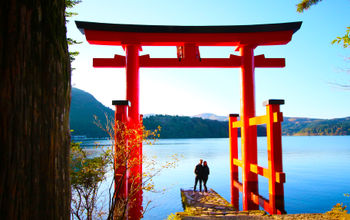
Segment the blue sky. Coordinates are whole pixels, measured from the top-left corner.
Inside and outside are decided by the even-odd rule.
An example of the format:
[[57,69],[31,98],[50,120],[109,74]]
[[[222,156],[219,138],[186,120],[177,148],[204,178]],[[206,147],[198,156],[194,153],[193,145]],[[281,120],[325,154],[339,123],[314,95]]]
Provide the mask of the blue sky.
[[[92,94],[105,105],[112,108],[111,101],[125,99],[125,69],[93,68],[92,61],[93,57],[111,58],[116,54],[125,55],[122,47],[89,45],[72,20],[111,23],[131,24],[174,25],[233,25],[277,23],[299,21],[303,22],[301,29],[295,33],[291,42],[287,45],[258,47],[255,51],[256,55],[263,54],[267,57],[274,58],[286,58],[286,68],[255,68],[256,110],[257,115],[265,115],[265,109],[262,105],[263,101],[269,99],[285,99],[285,104],[281,109],[285,116],[296,117],[329,118],[350,117],[350,90],[343,90],[333,85],[337,83],[350,84],[350,74],[343,70],[350,69],[350,60],[346,61],[350,54],[350,49],[345,49],[337,45],[331,45],[331,41],[337,36],[344,35],[346,27],[350,25],[350,0],[325,0],[302,14],[296,12],[297,1],[249,0],[242,1],[230,0],[214,1],[200,0],[131,0],[127,1],[113,0],[84,0],[72,10],[78,13],[67,25],[68,36],[84,43],[70,48],[71,51],[77,50],[81,53],[72,64],[75,69],[72,75],[72,85]],[[240,69],[146,69],[140,68],[140,112],[144,114],[152,113],[176,115],[193,115],[207,112],[223,115],[240,112]],[[232,47],[200,47],[201,57],[227,57],[231,54],[237,54]],[[176,47],[143,47],[141,54],[149,54],[153,57],[176,57]]]

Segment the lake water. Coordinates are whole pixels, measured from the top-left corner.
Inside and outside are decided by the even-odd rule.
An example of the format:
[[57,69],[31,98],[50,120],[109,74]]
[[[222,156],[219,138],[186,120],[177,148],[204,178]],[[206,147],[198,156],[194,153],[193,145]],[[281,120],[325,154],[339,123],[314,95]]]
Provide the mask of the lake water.
[[[350,136],[312,136],[292,137],[286,136],[282,138],[283,152],[283,167],[286,174],[285,193],[285,208],[288,213],[316,213],[329,211],[336,204],[341,202],[350,207],[350,198],[343,195],[350,192]],[[229,138],[219,138],[217,139],[169,139],[159,140],[153,145],[144,145],[143,149],[145,156],[149,158],[155,156],[160,164],[170,161],[173,154],[181,155],[178,165],[174,168],[163,170],[154,180],[156,189],[163,192],[156,193],[144,192],[144,204],[151,200],[149,207],[143,219],[166,219],[170,213],[183,211],[180,194],[180,188],[189,189],[193,187],[194,181],[193,171],[200,158],[206,160],[210,169],[210,174],[207,186],[215,190],[230,202],[229,157]],[[267,168],[267,156],[266,137],[258,137],[258,164]],[[267,179],[259,176],[259,193],[268,199],[268,186]],[[240,205],[242,210],[242,203],[240,199]]]

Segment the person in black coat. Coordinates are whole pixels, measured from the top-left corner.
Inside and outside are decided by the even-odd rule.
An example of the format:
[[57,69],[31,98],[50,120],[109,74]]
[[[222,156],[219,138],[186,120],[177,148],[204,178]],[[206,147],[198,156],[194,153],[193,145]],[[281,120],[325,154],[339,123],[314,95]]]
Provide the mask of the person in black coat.
[[203,167],[202,165],[203,161],[201,158],[199,164],[196,165],[194,172],[196,176],[195,178],[194,191],[196,191],[196,187],[199,180],[199,188],[201,192],[202,190],[202,181],[203,171]]
[[208,179],[209,173],[210,173],[209,168],[207,164],[207,161],[204,161],[203,167],[203,171],[202,180],[203,178],[204,191],[207,192],[207,188],[206,184]]

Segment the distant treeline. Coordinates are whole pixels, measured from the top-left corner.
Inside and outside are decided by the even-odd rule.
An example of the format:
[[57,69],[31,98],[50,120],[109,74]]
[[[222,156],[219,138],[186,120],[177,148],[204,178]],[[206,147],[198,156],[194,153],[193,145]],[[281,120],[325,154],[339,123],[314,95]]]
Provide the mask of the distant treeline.
[[[155,115],[144,118],[144,124],[145,128],[149,130],[153,130],[157,128],[157,126],[161,126],[161,130],[160,135],[161,138],[223,138],[228,137],[228,122],[197,118],[190,117],[186,116],[179,116],[159,115]],[[258,127],[258,136],[266,136],[266,128],[262,127]],[[240,128],[237,133],[240,137]]]
[[[146,129],[153,130],[161,126],[160,138],[221,138],[228,137],[228,122],[205,119],[195,117],[181,116],[157,115],[152,115],[144,118],[143,122]],[[106,107],[99,102],[90,94],[77,88],[73,88],[70,115],[70,126],[73,131],[72,135],[84,135],[88,137],[104,137],[109,136],[105,132],[94,124],[94,116],[95,114],[102,124],[106,124],[105,114],[113,120],[114,116],[114,111]],[[293,118],[285,117],[282,123],[282,135],[350,135],[350,117],[338,119],[325,120],[305,118]],[[258,136],[266,136],[266,128],[263,126],[258,126],[257,129]],[[240,129],[238,133],[240,134]]]

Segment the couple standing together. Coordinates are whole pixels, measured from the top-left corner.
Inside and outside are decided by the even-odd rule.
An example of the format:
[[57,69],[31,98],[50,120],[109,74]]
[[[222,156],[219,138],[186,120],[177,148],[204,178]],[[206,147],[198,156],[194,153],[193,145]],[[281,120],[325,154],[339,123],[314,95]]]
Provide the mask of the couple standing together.
[[206,184],[208,179],[209,172],[209,168],[207,164],[207,161],[202,162],[204,161],[201,158],[199,164],[196,165],[194,172],[196,176],[195,179],[194,191],[196,191],[196,187],[199,180],[199,185],[200,193],[202,190],[202,182],[203,180],[204,190],[206,192],[207,192],[207,188]]

